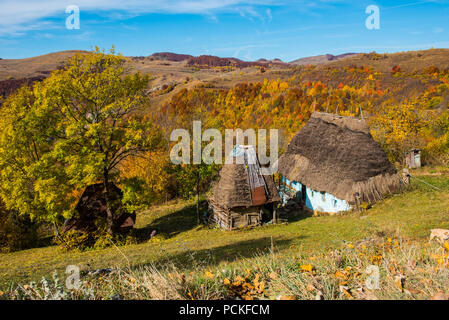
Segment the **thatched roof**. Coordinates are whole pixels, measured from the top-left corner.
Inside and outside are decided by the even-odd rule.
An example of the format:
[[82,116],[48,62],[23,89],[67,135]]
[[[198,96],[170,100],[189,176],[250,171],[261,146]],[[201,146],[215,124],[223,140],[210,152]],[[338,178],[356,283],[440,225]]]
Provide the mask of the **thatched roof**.
[[385,194],[392,192],[400,187],[401,180],[395,169],[388,159],[382,148],[373,139],[370,133],[369,128],[365,121],[350,117],[344,117],[326,113],[314,112],[306,125],[294,137],[288,146],[287,150],[278,161],[278,169],[280,174],[291,180],[297,181],[314,190],[332,194],[339,198],[350,202],[354,202],[354,194],[359,193],[363,201],[371,203],[381,198]]
[[[244,207],[248,207],[262,204],[260,203],[255,204],[254,193],[251,192],[256,188],[260,190],[261,186],[255,188],[250,185],[255,183],[249,181],[254,179],[254,175],[263,182],[265,191],[266,201],[263,203],[269,203],[281,201],[279,195],[273,180],[271,176],[263,176],[256,168],[257,172],[252,175],[249,166],[244,164],[239,164],[238,157],[234,155],[235,161],[231,164],[224,164],[223,168],[221,169],[218,182],[213,185],[212,189],[213,195],[211,200],[221,207],[229,208]],[[252,152],[255,156],[255,151]],[[257,163],[257,169],[259,164]]]

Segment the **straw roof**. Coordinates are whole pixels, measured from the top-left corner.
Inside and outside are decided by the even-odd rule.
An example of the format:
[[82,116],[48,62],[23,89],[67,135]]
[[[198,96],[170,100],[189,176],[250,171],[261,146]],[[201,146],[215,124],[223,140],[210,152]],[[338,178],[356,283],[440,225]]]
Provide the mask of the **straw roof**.
[[[212,192],[213,194],[211,200],[218,205],[226,208],[247,207],[254,206],[251,192],[250,179],[251,173],[248,173],[249,166],[243,164],[239,164],[237,160],[232,163],[224,165],[220,172],[218,181],[212,188]],[[266,203],[278,202],[280,199],[277,189],[271,176],[262,176],[258,171],[258,178],[265,182],[266,190]]]
[[288,146],[287,150],[278,161],[278,167],[279,173],[291,180],[299,182],[314,190],[329,193],[350,203],[354,202],[356,192],[360,195],[362,201],[371,203],[400,188],[401,180],[395,169],[388,159],[380,145],[375,142],[370,133],[369,128],[365,121],[350,117],[345,117],[326,113],[314,112],[306,125],[294,137]]

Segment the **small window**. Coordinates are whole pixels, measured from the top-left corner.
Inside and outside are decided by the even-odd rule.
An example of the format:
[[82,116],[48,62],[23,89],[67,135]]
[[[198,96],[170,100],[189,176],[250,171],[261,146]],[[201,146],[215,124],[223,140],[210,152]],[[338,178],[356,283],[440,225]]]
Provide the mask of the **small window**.
[[333,202],[334,207],[336,208],[338,203],[337,199],[334,199]]
[[325,192],[321,192],[322,197],[322,201],[325,202],[326,201]]

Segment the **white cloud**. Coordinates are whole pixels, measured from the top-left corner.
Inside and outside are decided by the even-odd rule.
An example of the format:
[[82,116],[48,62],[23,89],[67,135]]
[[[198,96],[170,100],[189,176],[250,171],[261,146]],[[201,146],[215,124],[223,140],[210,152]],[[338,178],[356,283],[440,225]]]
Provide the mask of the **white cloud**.
[[112,12],[126,12],[125,16],[130,13],[135,15],[147,13],[171,13],[210,14],[217,11],[234,9],[237,6],[241,6],[264,5],[268,4],[273,0],[173,0],[169,1],[165,0],[152,0],[148,1],[136,0],[43,0],[39,1],[33,0],[2,0],[0,3],[0,33],[19,34],[25,31],[35,29],[39,26],[36,23],[47,18],[52,17],[65,16],[65,10],[67,6],[75,4],[79,7],[81,12]]
[[273,18],[271,9],[267,9],[266,12],[266,13],[268,17],[268,21],[271,22]]
[[80,9],[82,18],[83,12],[93,12],[107,16],[111,19],[119,20],[125,18],[147,13],[194,14],[203,14],[213,17],[215,13],[224,12],[233,12],[249,18],[255,17],[264,20],[272,21],[272,11],[266,6],[293,6],[297,8],[318,7],[322,5],[327,6],[331,4],[344,2],[349,0],[18,0],[0,0],[0,34],[19,35],[31,30],[37,30],[44,31],[45,24],[50,25],[48,18],[60,17],[64,19],[67,15],[64,10],[70,5],[77,5]]
[[395,5],[396,6],[387,7],[383,8],[383,10],[394,9],[400,8],[413,6],[417,6],[425,4],[435,3],[438,4],[442,2],[444,2],[444,0],[443,1],[437,0],[425,0],[427,1],[422,1],[410,3]]

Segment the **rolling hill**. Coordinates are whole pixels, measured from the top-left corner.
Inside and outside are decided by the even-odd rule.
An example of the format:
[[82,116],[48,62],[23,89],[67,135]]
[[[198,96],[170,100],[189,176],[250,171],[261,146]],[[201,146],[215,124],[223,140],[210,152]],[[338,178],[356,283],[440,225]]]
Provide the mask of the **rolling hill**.
[[314,65],[327,63],[332,61],[336,61],[344,59],[358,55],[358,53],[346,53],[344,54],[338,55],[336,56],[331,54],[321,55],[309,57],[301,58],[290,62],[290,64],[299,65],[305,65],[312,64]]
[[47,54],[30,58],[20,59],[4,59],[0,60],[0,80],[28,78],[42,76],[47,76],[51,71],[55,70],[72,56],[77,53],[81,53],[86,51],[74,50],[64,51]]
[[[395,85],[399,82],[405,87],[404,91],[405,95],[422,89],[425,84],[413,74],[418,73],[425,73],[429,74],[437,70],[444,70],[449,69],[449,49],[432,49],[423,51],[413,51],[390,54],[364,53],[360,54],[348,53],[336,56],[326,55],[304,58],[285,63],[277,59],[271,60],[261,59],[252,62],[244,61],[234,58],[225,58],[204,55],[196,57],[188,55],[165,52],[155,53],[149,56],[133,57],[125,57],[129,66],[134,70],[145,74],[149,73],[152,78],[148,86],[149,91],[152,95],[154,104],[167,100],[182,89],[189,89],[199,85],[219,89],[229,89],[240,83],[262,82],[265,78],[270,80],[277,79],[286,80],[298,75],[303,81],[321,81],[327,85],[336,86],[340,83],[351,85],[357,84],[347,82],[347,71],[370,68],[374,72],[379,72],[383,74],[380,86],[383,90]],[[59,67],[73,55],[86,51],[73,50],[57,52],[25,59],[6,59],[0,60],[0,96],[5,97],[24,83],[30,83],[43,79]],[[398,68],[407,77],[400,79],[394,78],[392,72],[393,68]],[[364,81],[363,73],[359,81]]]

